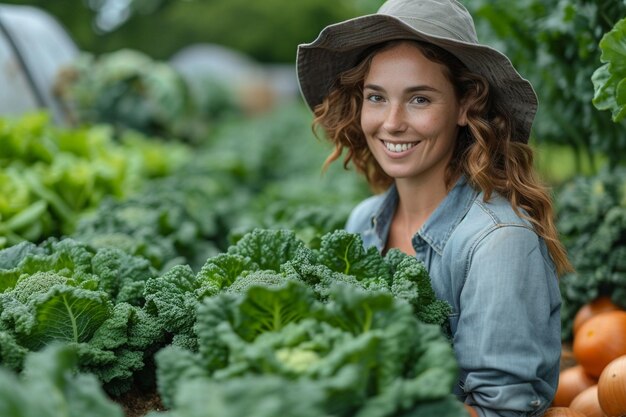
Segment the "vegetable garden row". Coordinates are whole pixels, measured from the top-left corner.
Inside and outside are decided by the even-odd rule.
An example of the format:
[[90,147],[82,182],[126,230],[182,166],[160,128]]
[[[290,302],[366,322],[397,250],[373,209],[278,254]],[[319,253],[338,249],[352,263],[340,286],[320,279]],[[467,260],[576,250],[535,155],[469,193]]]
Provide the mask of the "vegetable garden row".
[[[157,392],[166,411],[150,414],[178,416],[304,415],[355,416],[462,415],[466,413],[449,394],[456,377],[456,363],[443,325],[448,307],[435,299],[425,269],[415,260],[392,250],[386,257],[361,249],[360,238],[340,230],[351,207],[367,193],[361,180],[343,172],[319,172],[327,149],[309,131],[307,110],[294,105],[257,119],[232,121],[216,132],[211,143],[197,147],[131,134],[116,139],[105,126],[69,130],[51,126],[41,114],[2,122],[0,153],[3,170],[2,233],[4,248],[0,253],[0,359],[4,368],[0,377],[0,414],[14,416],[82,416],[122,416],[121,398],[128,392]],[[564,346],[571,346],[574,316],[581,306],[599,297],[612,297],[611,309],[626,308],[626,171],[618,170],[572,180],[558,189],[559,226],[578,272],[562,278]],[[597,358],[600,351],[624,352],[626,328],[611,329],[602,345],[587,349],[586,358]]]

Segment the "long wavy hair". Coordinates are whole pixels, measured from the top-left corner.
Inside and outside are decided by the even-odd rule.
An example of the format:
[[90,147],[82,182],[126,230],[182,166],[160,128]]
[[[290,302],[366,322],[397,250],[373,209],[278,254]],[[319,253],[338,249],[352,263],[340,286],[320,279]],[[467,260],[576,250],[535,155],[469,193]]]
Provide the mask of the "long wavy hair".
[[[489,200],[495,192],[508,199],[516,213],[531,222],[536,232],[544,239],[559,274],[573,270],[565,250],[559,239],[555,223],[552,199],[548,188],[539,180],[533,165],[533,151],[528,145],[513,137],[514,121],[507,110],[492,100],[488,81],[482,76],[472,72],[452,54],[434,45],[410,40],[429,60],[443,65],[446,76],[453,85],[458,100],[467,103],[467,126],[460,128],[453,155],[445,174],[446,185],[451,188],[455,179],[464,174],[471,185],[483,192],[485,201]],[[363,174],[374,191],[380,192],[386,189],[393,183],[393,179],[385,173],[369,150],[360,122],[363,99],[363,85],[374,55],[407,40],[396,40],[373,46],[364,52],[357,65],[339,75],[327,96],[314,110],[313,129],[317,136],[320,127],[335,148],[325,161],[325,167],[343,156],[343,165],[347,170],[350,164]]]

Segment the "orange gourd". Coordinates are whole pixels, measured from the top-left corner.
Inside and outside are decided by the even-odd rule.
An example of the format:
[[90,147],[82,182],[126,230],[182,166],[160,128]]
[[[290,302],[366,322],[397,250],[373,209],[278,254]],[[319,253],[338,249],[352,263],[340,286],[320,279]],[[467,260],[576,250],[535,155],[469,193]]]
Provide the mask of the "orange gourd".
[[584,390],[573,399],[569,407],[581,413],[587,417],[606,417],[606,416],[599,404],[598,395],[598,385],[594,385]]
[[479,417],[477,411],[471,406],[467,404],[463,404],[467,412],[468,411],[470,417]]
[[584,368],[587,373],[593,377],[599,377],[605,366],[618,357],[626,354],[626,311],[611,311],[602,313],[592,317],[582,324],[574,336],[573,347],[573,352],[577,362]]
[[572,409],[567,407],[552,407],[547,409],[543,416],[544,417],[587,417],[578,411]]
[[598,399],[601,407],[607,416],[612,417],[617,417],[626,415],[626,355],[614,360],[605,367],[598,382]]
[[576,314],[573,321],[573,333],[575,334],[582,324],[590,318],[595,316],[601,313],[610,311],[623,310],[623,309],[614,303],[609,296],[601,296],[581,307]]
[[558,385],[552,405],[554,407],[568,407],[574,398],[585,389],[597,383],[596,379],[588,375],[580,364],[572,367],[565,369],[560,372]]

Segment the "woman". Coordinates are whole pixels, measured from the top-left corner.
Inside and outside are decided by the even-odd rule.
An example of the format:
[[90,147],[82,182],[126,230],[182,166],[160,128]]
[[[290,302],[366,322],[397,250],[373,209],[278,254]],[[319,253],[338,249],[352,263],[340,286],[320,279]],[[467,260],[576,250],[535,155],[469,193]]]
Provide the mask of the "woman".
[[365,200],[353,210],[345,229],[362,235],[365,246],[375,246],[382,252],[395,247],[422,260],[428,268],[436,294],[451,304],[450,328],[461,373],[454,393],[480,416],[540,416],[553,400],[558,379],[560,352],[560,300],[557,275],[572,269],[557,234],[549,192],[536,180],[528,140],[537,105],[536,96],[530,84],[517,73],[506,56],[478,42],[471,15],[454,0],[389,0],[376,13],[326,27],[314,42],[299,47],[297,67],[301,93],[315,114],[314,126],[321,127],[336,147],[326,163],[334,162],[344,154],[344,165],[353,164],[367,179],[374,190],[382,192]]

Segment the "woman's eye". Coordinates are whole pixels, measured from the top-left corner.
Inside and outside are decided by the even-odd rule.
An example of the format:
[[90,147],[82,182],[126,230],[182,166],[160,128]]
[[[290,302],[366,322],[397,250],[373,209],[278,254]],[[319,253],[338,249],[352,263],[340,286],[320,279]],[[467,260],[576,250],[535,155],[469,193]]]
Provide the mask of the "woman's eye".
[[425,97],[420,96],[416,96],[410,101],[416,104],[425,104],[429,103],[429,100]]
[[381,102],[384,100],[382,96],[375,94],[371,94],[367,95],[367,100],[373,102]]

